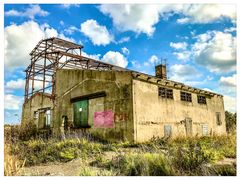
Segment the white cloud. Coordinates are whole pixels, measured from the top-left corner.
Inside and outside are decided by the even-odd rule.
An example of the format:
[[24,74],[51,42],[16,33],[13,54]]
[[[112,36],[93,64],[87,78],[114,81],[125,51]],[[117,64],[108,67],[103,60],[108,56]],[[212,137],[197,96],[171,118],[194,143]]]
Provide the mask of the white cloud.
[[33,19],[36,17],[34,16],[41,16],[43,17],[49,15],[49,12],[42,10],[40,6],[38,5],[30,5],[30,7],[26,9],[27,10],[23,12],[14,10],[10,10],[6,12],[5,13],[6,16],[13,16],[28,17],[28,18]]
[[113,64],[124,68],[128,65],[128,61],[127,60],[121,53],[112,51],[109,51],[103,56],[102,61],[103,61],[107,63]]
[[159,61],[158,57],[156,55],[152,55],[149,59],[148,61],[152,64],[154,64],[154,65],[158,63]]
[[60,8],[67,9],[71,8],[72,7],[80,7],[80,5],[78,4],[62,4],[61,3]]
[[132,31],[138,33],[144,33],[150,36],[155,32],[155,27],[154,26],[158,23],[161,18],[164,20],[168,19],[171,15],[177,14],[181,16],[176,22],[182,24],[187,23],[209,23],[214,22],[220,20],[224,18],[228,18],[232,20],[232,22],[236,22],[236,5],[224,4],[185,4],[179,5],[181,4],[155,5],[151,5],[121,4],[115,5],[117,4],[104,4],[99,7],[100,11],[106,15],[109,15],[112,19],[114,24],[119,31]]
[[223,19],[224,17],[226,18],[230,18],[234,23],[236,19],[236,5],[226,4],[199,4],[187,5],[188,4],[184,5],[180,8],[176,9],[175,14],[176,12],[185,16],[184,17],[177,20],[177,22],[182,24],[185,23],[210,23],[219,20]]
[[5,87],[8,89],[24,89],[25,85],[25,80],[23,79],[18,79],[16,80],[11,80],[6,83]]
[[138,61],[134,60],[131,61],[132,66],[134,66],[134,68],[139,69],[141,67],[142,67],[139,63]]
[[64,30],[65,33],[69,35],[71,35],[75,32],[79,31],[79,29],[78,28],[74,26],[71,26],[65,29]]
[[19,109],[22,104],[23,98],[21,97],[10,94],[6,94],[4,97],[4,109],[13,110],[19,110]]
[[222,76],[220,79],[220,84],[228,87],[230,86],[231,87],[236,87],[237,79],[237,78],[236,74],[232,74],[234,75],[226,77]]
[[178,82],[184,82],[186,83],[188,81],[193,80],[195,81],[197,77],[200,77],[201,75],[197,70],[197,69],[192,66],[188,64],[175,64],[170,67],[170,75],[171,75],[170,79],[171,79]]
[[128,55],[130,52],[128,48],[124,47],[122,48],[121,49],[123,53],[123,54]]
[[172,53],[177,57],[177,59],[181,60],[186,61],[190,59],[191,53],[190,51],[184,51],[180,52],[176,52]]
[[86,52],[82,51],[82,56],[90,58],[96,60],[100,60],[101,54],[87,54]]
[[152,66],[153,65],[154,66],[158,64],[159,63],[159,59],[156,55],[152,55],[148,60],[143,63],[144,66]]
[[186,50],[188,46],[188,43],[184,42],[180,42],[176,43],[170,42],[170,47],[175,48],[173,49],[177,50],[177,52],[173,52],[173,53],[177,58],[177,59],[186,61],[189,60],[190,56],[191,56],[191,52],[187,50]]
[[216,72],[220,73],[225,72],[230,72],[235,70],[236,64],[236,37],[234,37],[229,33],[225,33],[218,31],[207,31],[209,32],[196,36],[197,40],[197,42],[193,45],[192,49],[193,55],[194,58],[197,63],[204,66],[210,70],[212,72]]
[[188,45],[186,42],[180,42],[176,43],[170,42],[170,47],[171,47],[177,50],[186,50],[186,49]]
[[225,110],[232,112],[236,112],[236,108],[237,110],[236,105],[236,97],[233,97],[225,95],[224,98],[224,102]]
[[226,28],[224,31],[225,33],[232,32],[236,31],[236,27],[229,27],[231,28]]
[[100,11],[105,14],[110,16],[113,20],[113,24],[116,26],[119,31],[133,31],[137,33],[144,33],[148,35],[149,36],[151,36],[155,30],[154,24],[155,25],[159,20],[159,6],[157,5],[131,5],[117,4],[119,5],[113,4],[102,4],[104,5],[100,5]]
[[130,37],[125,37],[121,38],[118,42],[118,43],[122,43],[127,42],[130,40]]
[[188,23],[190,20],[189,18],[179,18],[181,19],[177,19],[177,23],[182,24]]
[[213,92],[211,89],[207,88],[204,88],[202,89],[210,92]]
[[105,26],[102,26],[98,24],[96,20],[91,19],[86,21],[81,24],[81,32],[85,34],[86,36],[90,38],[94,45],[106,45],[110,43],[113,39],[112,35],[110,35],[110,34]]
[[70,39],[66,37],[62,34],[58,34],[58,33],[55,29],[50,27],[48,24],[44,24],[40,25],[37,23],[33,21],[28,21],[19,25],[13,24],[6,27],[5,26],[4,33],[4,41],[4,49],[5,47],[4,55],[5,59],[4,60],[6,69],[8,70],[12,70],[15,68],[22,67],[26,67],[30,62],[30,58],[29,54],[31,51],[37,44],[41,39],[52,37],[59,37],[64,39],[73,41],[73,39]]

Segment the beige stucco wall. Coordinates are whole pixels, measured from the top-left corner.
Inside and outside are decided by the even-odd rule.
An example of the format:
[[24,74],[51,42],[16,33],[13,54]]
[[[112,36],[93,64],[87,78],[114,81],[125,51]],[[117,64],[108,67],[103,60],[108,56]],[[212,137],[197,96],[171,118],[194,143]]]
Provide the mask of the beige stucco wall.
[[43,118],[39,118],[39,119],[38,123],[34,118],[34,112],[44,108],[49,108],[53,109],[53,102],[51,98],[49,96],[43,95],[41,93],[37,93],[33,95],[30,99],[25,102],[24,103],[22,109],[22,119],[21,123],[24,124],[29,122],[30,121],[34,121],[34,122],[39,129],[43,128],[44,124]]
[[[56,74],[56,107],[54,111],[54,132],[59,134],[59,128],[62,123],[62,116],[66,115],[71,123],[73,120],[73,103],[69,102],[73,98],[98,92],[105,91],[106,93],[106,97],[96,98],[89,100],[89,118],[88,120],[91,126],[91,127],[88,131],[98,137],[109,140],[126,140],[133,141],[132,102],[132,89],[131,72],[105,71],[83,70],[58,70]],[[93,124],[93,118],[94,112],[107,111],[110,110],[114,113],[114,126],[111,128],[95,128]]]
[[[199,104],[197,101],[197,94],[192,92],[192,102],[187,102],[181,101],[180,96],[180,89],[173,89],[174,99],[170,99],[164,98],[158,96],[158,85],[142,81],[133,78],[133,105],[134,129],[135,135],[134,139],[138,142],[146,141],[150,139],[154,136],[163,137],[164,135],[164,125],[172,125],[172,137],[186,136],[185,124],[180,122],[188,117],[192,119],[193,124],[192,128],[193,136],[198,135],[202,135],[202,125],[207,123],[209,134],[225,134],[226,132],[224,107],[223,102],[222,96],[215,96],[206,99],[207,104]],[[218,126],[216,123],[216,112],[220,112],[221,114],[222,125]]]

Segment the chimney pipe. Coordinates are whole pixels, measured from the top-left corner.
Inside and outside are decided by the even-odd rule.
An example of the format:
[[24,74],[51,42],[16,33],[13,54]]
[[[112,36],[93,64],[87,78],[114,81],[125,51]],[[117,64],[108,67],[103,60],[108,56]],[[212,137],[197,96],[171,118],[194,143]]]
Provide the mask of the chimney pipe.
[[156,77],[163,79],[167,79],[167,77],[166,64],[162,64],[155,66],[155,69]]

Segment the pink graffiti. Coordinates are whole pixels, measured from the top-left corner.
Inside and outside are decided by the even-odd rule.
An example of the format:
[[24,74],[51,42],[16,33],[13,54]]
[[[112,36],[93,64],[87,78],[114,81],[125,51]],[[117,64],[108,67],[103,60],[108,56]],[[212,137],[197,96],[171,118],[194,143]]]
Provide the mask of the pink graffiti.
[[94,114],[94,127],[113,127],[114,115],[114,113],[110,110],[106,111],[96,112]]

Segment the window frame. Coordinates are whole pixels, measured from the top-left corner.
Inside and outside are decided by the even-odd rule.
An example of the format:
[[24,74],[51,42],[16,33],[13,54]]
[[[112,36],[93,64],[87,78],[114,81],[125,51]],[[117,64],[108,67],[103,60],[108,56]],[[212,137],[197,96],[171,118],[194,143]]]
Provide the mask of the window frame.
[[206,96],[201,95],[197,95],[198,103],[201,104],[207,104],[206,100]]
[[163,98],[170,99],[174,99],[173,96],[173,89],[166,88],[162,87],[158,87],[158,96]]
[[181,91],[180,92],[180,97],[181,101],[192,102],[192,94],[187,92]]
[[52,113],[50,109],[49,109],[45,111],[45,119],[44,126],[47,128],[51,127],[52,115]]

